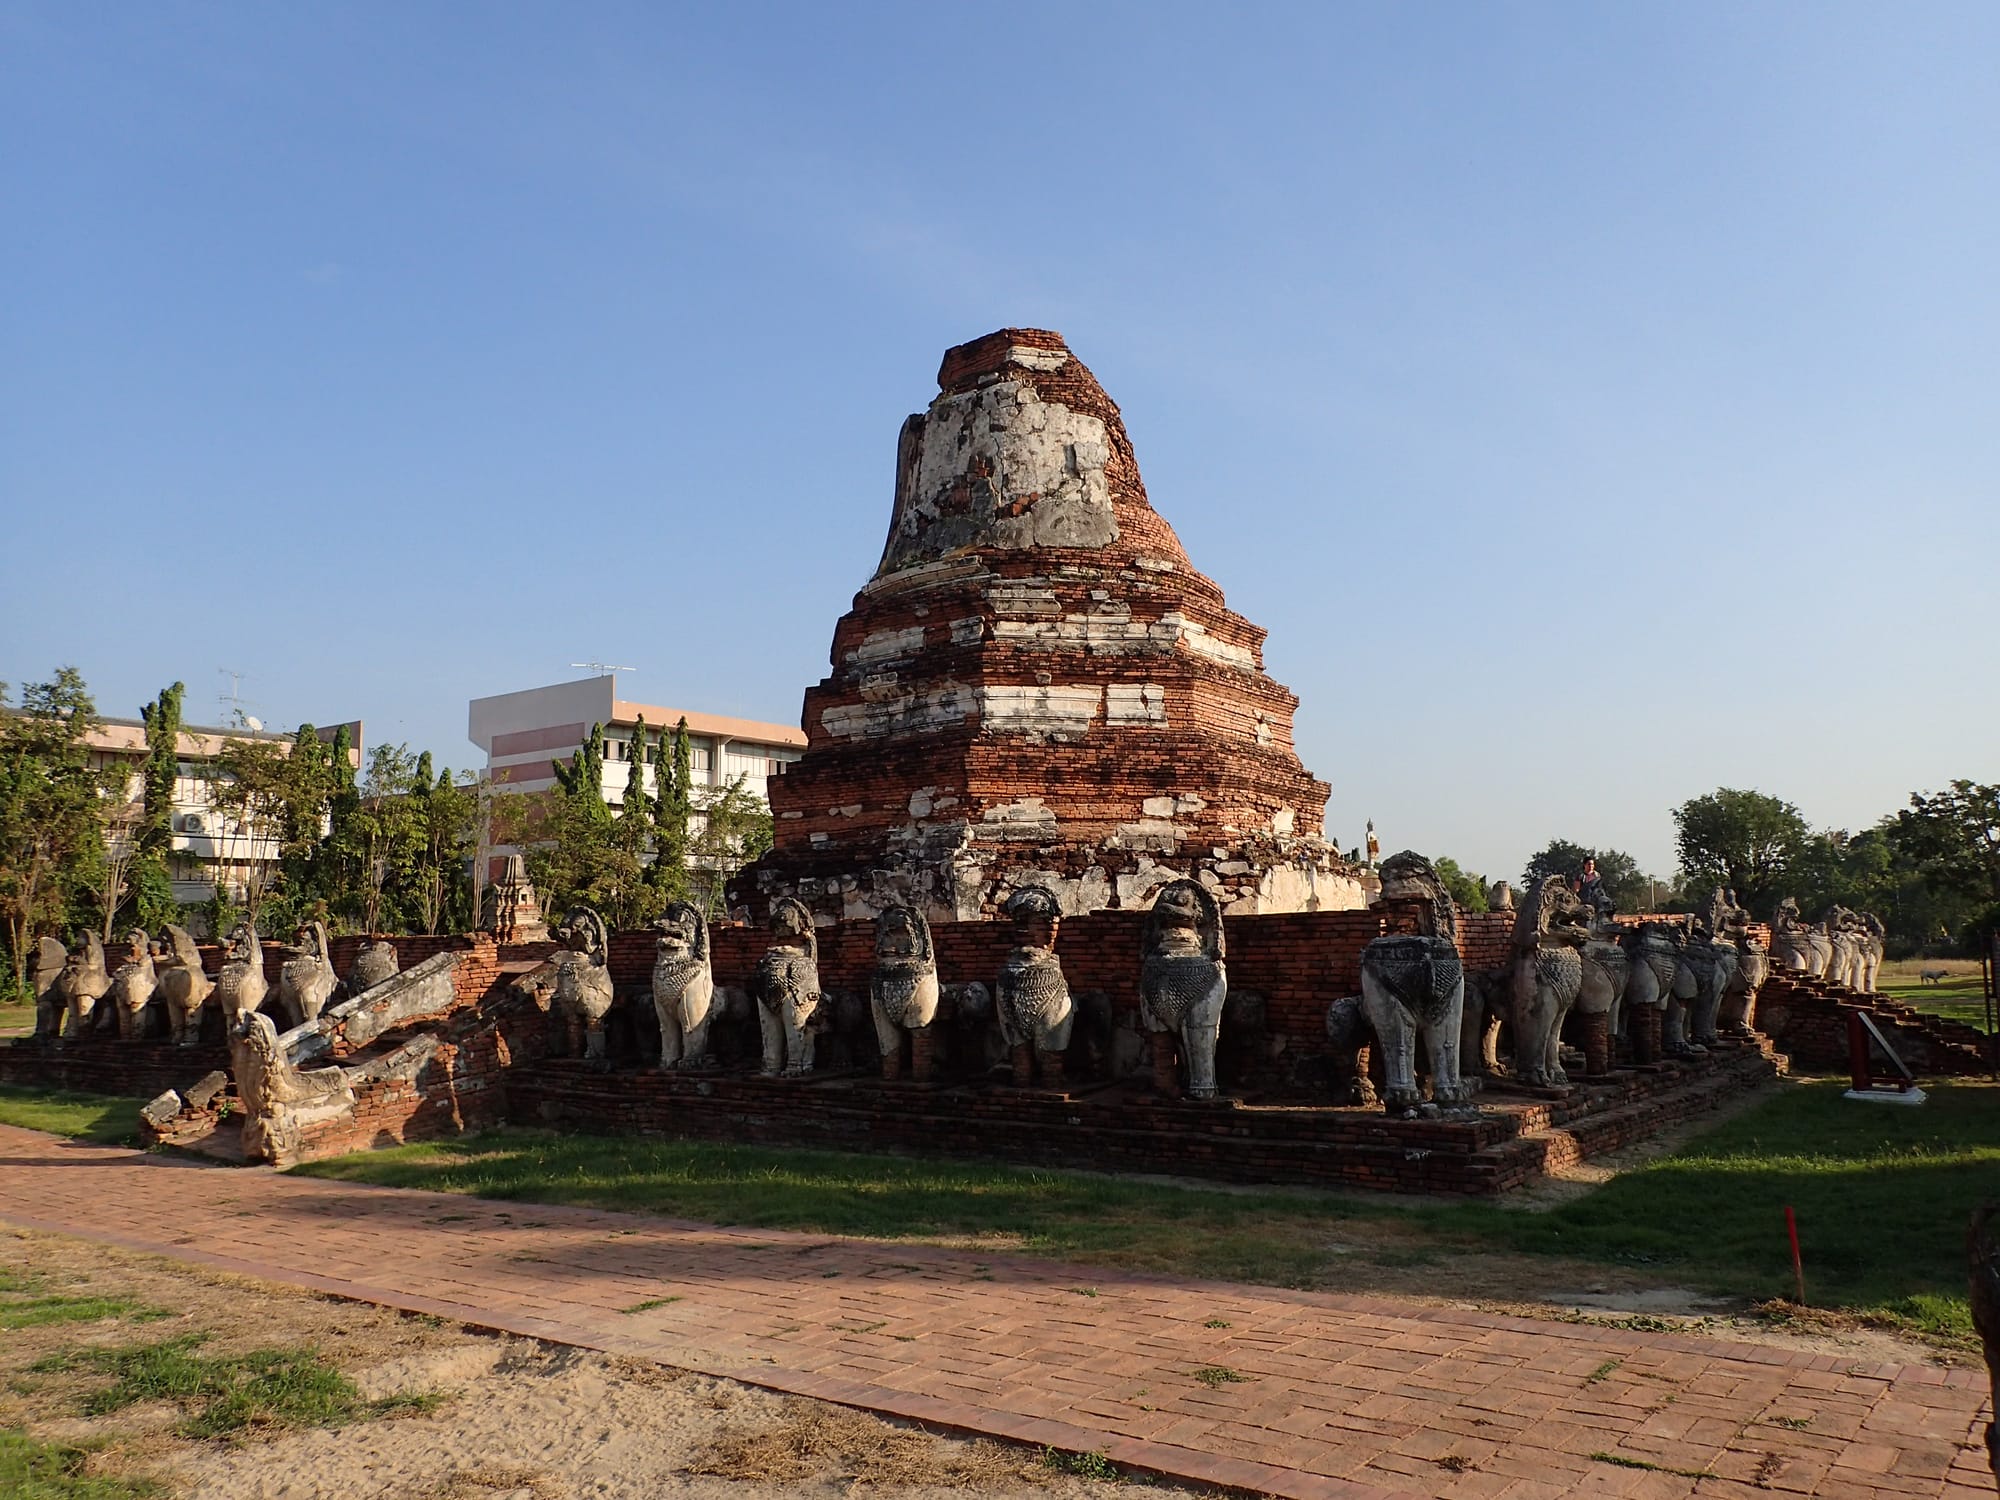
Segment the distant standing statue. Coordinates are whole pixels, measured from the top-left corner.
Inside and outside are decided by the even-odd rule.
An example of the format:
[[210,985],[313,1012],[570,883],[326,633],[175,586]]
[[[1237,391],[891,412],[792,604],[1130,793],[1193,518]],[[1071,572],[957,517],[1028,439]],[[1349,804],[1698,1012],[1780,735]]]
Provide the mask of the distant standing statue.
[[202,1011],[216,987],[205,971],[198,949],[187,929],[170,924],[163,929],[161,940],[171,959],[160,971],[159,986],[166,1009],[173,1043],[182,1047],[199,1043]]
[[1033,1085],[1038,1064],[1043,1087],[1054,1089],[1063,1087],[1063,1062],[1074,1021],[1074,1009],[1054,946],[1061,918],[1059,899],[1044,886],[1026,886],[1007,899],[1004,912],[1012,924],[1015,945],[1003,962],[996,989],[996,1007],[1004,1037],[1010,1049],[1014,1083],[1022,1088]]
[[565,947],[549,959],[555,970],[554,1003],[566,1019],[570,1056],[580,1055],[593,1068],[609,1067],[604,1023],[616,994],[608,966],[608,931],[601,916],[589,906],[573,907],[554,935]]
[[1372,819],[1366,822],[1365,839],[1365,848],[1366,862],[1369,868],[1375,868],[1380,858],[1380,843]]
[[65,1003],[61,988],[61,981],[67,962],[68,954],[62,943],[52,936],[42,936],[38,942],[32,982],[36,1005],[35,1037],[44,1040],[57,1038],[61,1034]]
[[930,927],[923,913],[899,903],[885,908],[877,918],[875,936],[875,969],[870,988],[871,1011],[878,1039],[882,1079],[894,1082],[901,1076],[903,1034],[910,1035],[911,1073],[915,1082],[930,1083],[935,1075],[935,1036],[930,1029],[938,1011],[940,994]]
[[1855,987],[1865,994],[1876,994],[1880,967],[1885,955],[1886,925],[1876,912],[1861,913],[1862,932],[1862,949]]
[[713,986],[707,924],[701,912],[687,901],[674,901],[654,924],[657,932],[655,959],[652,974],[652,996],[661,1032],[661,1069],[700,1068],[709,1063],[708,1034],[713,1014]]
[[1422,1111],[1424,1101],[1416,1076],[1416,1045],[1421,1038],[1430,1066],[1433,1105],[1447,1109],[1465,1105],[1472,1093],[1459,1074],[1465,985],[1462,963],[1456,944],[1457,920],[1455,904],[1429,860],[1411,850],[1391,856],[1382,866],[1382,904],[1409,903],[1418,931],[1387,933],[1368,942],[1360,958],[1363,1008],[1381,1046],[1385,1081],[1384,1106],[1391,1115],[1412,1116]]
[[1227,992],[1224,933],[1220,908],[1211,892],[1195,881],[1183,879],[1168,883],[1157,895],[1144,930],[1140,986],[1142,1019],[1151,1036],[1156,1087],[1168,1096],[1178,1093],[1181,1075],[1175,1064],[1176,1038],[1189,1099],[1211,1100],[1217,1093],[1215,1063],[1220,1024]]
[[822,998],[817,965],[817,937],[809,909],[792,897],[774,901],[768,921],[774,944],[762,955],[751,986],[758,1008],[763,1047],[763,1073],[768,1076],[802,1076],[813,1071],[814,1038],[807,1026]]

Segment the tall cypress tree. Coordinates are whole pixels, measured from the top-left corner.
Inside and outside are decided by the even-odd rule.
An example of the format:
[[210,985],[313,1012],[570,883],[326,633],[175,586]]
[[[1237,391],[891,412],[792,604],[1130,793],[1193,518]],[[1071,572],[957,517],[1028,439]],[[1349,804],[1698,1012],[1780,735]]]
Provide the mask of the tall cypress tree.
[[155,703],[141,706],[147,749],[143,772],[143,813],[136,835],[137,848],[131,870],[130,883],[140,925],[152,930],[179,919],[180,911],[173,894],[169,865],[172,847],[172,817],[179,762],[178,742],[183,726],[184,683],[178,682],[161,690]]
[[656,855],[649,875],[655,889],[676,899],[686,894],[686,859],[692,798],[692,752],[686,719],[682,717],[673,731],[670,756],[663,753],[658,775],[658,792],[653,806]]
[[628,766],[628,779],[621,811],[621,821],[628,821],[638,833],[639,847],[643,851],[643,840],[652,816],[651,799],[645,788],[645,771],[648,760],[649,732],[642,715],[638,721],[632,736]]
[[605,739],[603,723],[595,723],[585,743],[568,765],[556,761],[552,767],[560,792],[571,800],[576,810],[591,822],[610,824],[610,811],[603,794],[603,772]]

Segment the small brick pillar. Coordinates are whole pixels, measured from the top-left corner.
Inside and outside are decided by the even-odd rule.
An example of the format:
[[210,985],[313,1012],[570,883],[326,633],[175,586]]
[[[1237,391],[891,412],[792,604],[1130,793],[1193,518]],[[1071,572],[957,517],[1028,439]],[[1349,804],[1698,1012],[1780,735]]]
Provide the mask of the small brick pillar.
[[1178,1097],[1180,1089],[1174,1036],[1168,1032],[1155,1032],[1150,1035],[1151,1062],[1154,1085],[1157,1091],[1167,1098]]
[[1031,1044],[1024,1042],[1015,1046],[1011,1050],[1012,1079],[1014,1086],[1021,1088],[1032,1087],[1034,1080],[1034,1050]]
[[1659,1062],[1661,1055],[1662,1011],[1660,1007],[1636,1007],[1632,1020],[1631,1041],[1634,1064],[1649,1065]]
[[929,1026],[911,1032],[912,1074],[915,1083],[926,1084],[934,1082],[936,1072],[936,1035]]
[[1060,1091],[1065,1087],[1064,1070],[1065,1054],[1061,1051],[1045,1051],[1037,1049],[1035,1055],[1039,1064],[1042,1086],[1047,1089]]
[[1583,1015],[1579,1019],[1580,1040],[1586,1063],[1586,1076],[1603,1077],[1611,1073],[1613,1060],[1608,1013]]

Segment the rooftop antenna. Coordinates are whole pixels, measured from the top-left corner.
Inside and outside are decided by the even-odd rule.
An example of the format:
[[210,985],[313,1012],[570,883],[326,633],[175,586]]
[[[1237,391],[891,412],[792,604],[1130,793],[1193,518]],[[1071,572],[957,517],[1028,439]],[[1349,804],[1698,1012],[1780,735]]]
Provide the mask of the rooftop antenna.
[[258,706],[240,698],[240,684],[247,674],[238,669],[219,667],[217,672],[230,680],[228,693],[218,696],[218,704],[228,711],[225,723],[231,727],[245,727],[261,730],[263,726],[257,719],[245,712],[246,707]]
[[593,660],[586,662],[574,662],[569,665],[574,670],[585,670],[600,674],[607,672],[636,672],[637,667],[608,664],[601,661]]

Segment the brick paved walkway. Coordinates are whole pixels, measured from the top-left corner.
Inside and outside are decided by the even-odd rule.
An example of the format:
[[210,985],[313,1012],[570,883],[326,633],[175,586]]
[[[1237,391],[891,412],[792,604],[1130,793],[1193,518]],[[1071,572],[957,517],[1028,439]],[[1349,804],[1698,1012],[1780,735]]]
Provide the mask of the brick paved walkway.
[[1294,1496],[1424,1495],[1466,1497],[1813,1495],[1833,1500],[1918,1496],[1989,1500],[1994,1491],[1976,1435],[1986,1396],[1983,1372],[1881,1364],[1766,1347],[1412,1306],[1395,1301],[1143,1277],[1041,1261],[356,1186],[175,1161],[0,1127],[0,1220],[108,1241],[283,1283],[536,1337],[620,1353],[960,1429],[1086,1452],[1179,1478]]

